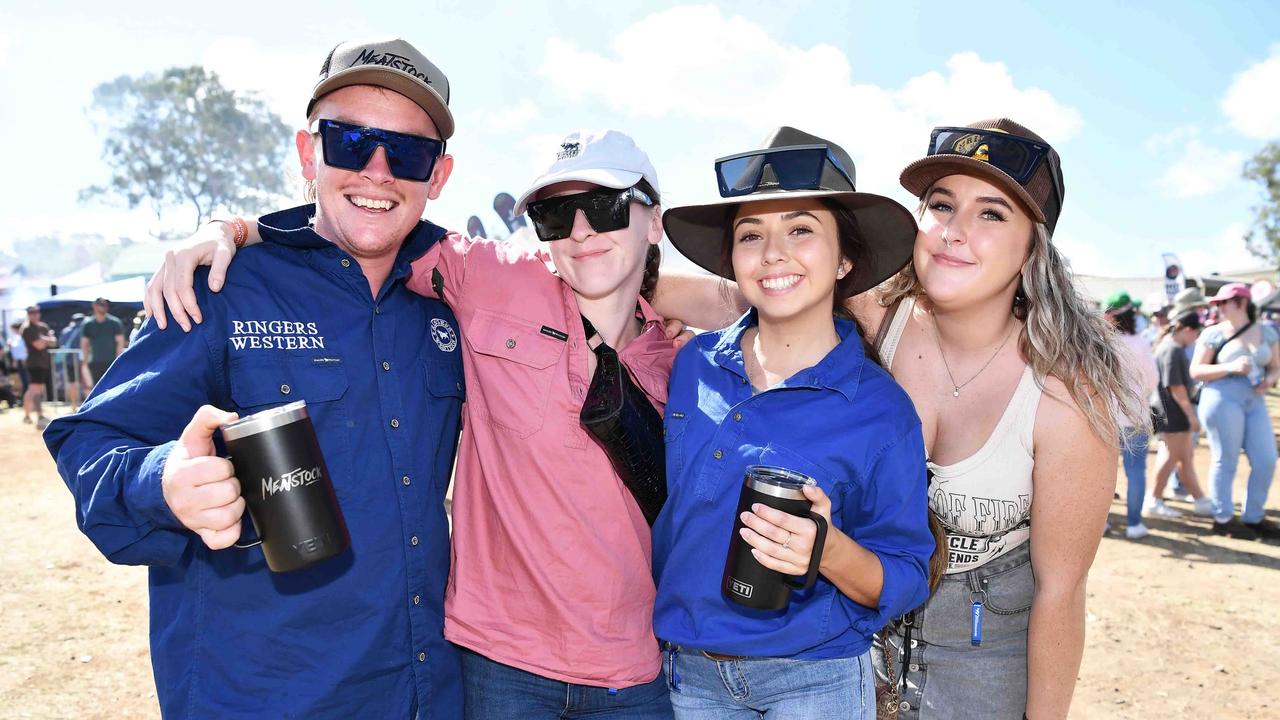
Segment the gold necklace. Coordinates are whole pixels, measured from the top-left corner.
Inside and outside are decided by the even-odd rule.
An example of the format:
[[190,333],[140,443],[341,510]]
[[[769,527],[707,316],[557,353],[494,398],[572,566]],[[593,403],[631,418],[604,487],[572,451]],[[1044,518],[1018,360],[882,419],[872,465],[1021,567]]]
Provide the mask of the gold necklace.
[[1011,328],[993,354],[976,373],[963,383],[957,384],[945,356],[941,343],[936,321],[936,316],[930,313],[931,318],[933,319],[935,340],[940,356],[953,388],[953,397],[958,399],[961,389],[969,384],[974,380],[991,364],[1013,334],[1016,324]]

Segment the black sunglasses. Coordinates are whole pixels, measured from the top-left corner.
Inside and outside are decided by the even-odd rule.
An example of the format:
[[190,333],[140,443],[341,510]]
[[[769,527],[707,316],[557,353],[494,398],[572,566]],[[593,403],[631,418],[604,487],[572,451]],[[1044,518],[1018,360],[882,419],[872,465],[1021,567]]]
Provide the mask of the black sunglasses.
[[1057,202],[1060,206],[1064,191],[1063,182],[1057,167],[1050,159],[1052,149],[1049,145],[1018,136],[1004,133],[964,127],[939,127],[934,129],[931,135],[928,155],[953,154],[974,158],[988,163],[1004,172],[1021,185],[1026,186],[1042,163],[1047,165],[1057,196]]
[[445,142],[438,139],[349,124],[334,120],[320,119],[319,130],[325,163],[330,166],[357,172],[364,168],[379,146],[384,147],[391,175],[400,179],[423,182],[430,178],[437,158],[444,154]]
[[534,225],[535,231],[541,241],[552,241],[567,238],[571,234],[577,211],[582,210],[590,226],[598,233],[610,232],[628,227],[630,223],[630,205],[633,200],[647,206],[654,206],[654,201],[649,195],[635,187],[619,190],[604,188],[586,192],[550,198],[528,203],[527,212]]
[[734,197],[753,193],[759,188],[765,167],[771,167],[780,187],[786,190],[832,190],[839,189],[822,187],[820,181],[828,163],[848,181],[850,191],[854,186],[853,177],[834,153],[825,144],[814,144],[759,150],[718,158],[715,163],[720,195],[724,197]]

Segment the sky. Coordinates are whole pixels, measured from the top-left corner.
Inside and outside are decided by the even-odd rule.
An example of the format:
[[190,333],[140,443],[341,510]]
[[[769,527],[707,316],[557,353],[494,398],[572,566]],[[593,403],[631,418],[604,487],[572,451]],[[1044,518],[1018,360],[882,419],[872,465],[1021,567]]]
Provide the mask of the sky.
[[[1240,178],[1243,163],[1269,141],[1280,139],[1280,2],[916,3],[739,0],[735,3],[422,1],[186,4],[142,1],[32,3],[0,0],[0,127],[9,135],[7,172],[0,173],[0,250],[18,239],[53,233],[96,232],[145,242],[153,233],[191,224],[178,210],[157,221],[150,211],[76,199],[80,190],[108,179],[100,134],[88,112],[94,87],[119,77],[202,63],[235,90],[258,92],[287,123],[299,128],[321,62],[337,41],[397,34],[409,40],[449,76],[457,130],[448,147],[457,165],[443,195],[425,210],[431,221],[461,231],[473,213],[492,231],[503,228],[491,205],[498,190],[518,195],[553,159],[561,137],[576,128],[618,128],[633,136],[655,163],[667,207],[715,198],[714,158],[756,148],[775,125],[792,125],[840,144],[855,158],[858,190],[885,194],[913,208],[915,200],[897,184],[901,167],[924,155],[931,127],[1007,115],[1046,138],[1061,154],[1067,195],[1055,239],[1078,273],[1146,277],[1162,272],[1161,252],[1177,253],[1191,276],[1259,267],[1242,242],[1261,190]],[[281,170],[296,179],[296,155]]]

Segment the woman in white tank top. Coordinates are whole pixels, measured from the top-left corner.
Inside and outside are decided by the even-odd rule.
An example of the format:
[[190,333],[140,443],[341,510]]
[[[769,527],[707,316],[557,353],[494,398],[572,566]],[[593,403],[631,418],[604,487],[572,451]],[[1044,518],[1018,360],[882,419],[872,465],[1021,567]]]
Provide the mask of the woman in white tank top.
[[868,327],[881,327],[880,348],[885,365],[911,396],[923,423],[930,470],[930,507],[948,529],[948,571],[937,591],[924,606],[887,630],[889,678],[899,690],[898,718],[1065,718],[1083,651],[1086,576],[1095,554],[1115,483],[1120,426],[1148,427],[1145,402],[1120,375],[1119,344],[1106,322],[1076,293],[1065,263],[1051,241],[1064,193],[1058,154],[1036,134],[1006,118],[933,131],[928,156],[906,167],[901,184],[922,199],[913,261],[874,298],[859,296],[854,308]]

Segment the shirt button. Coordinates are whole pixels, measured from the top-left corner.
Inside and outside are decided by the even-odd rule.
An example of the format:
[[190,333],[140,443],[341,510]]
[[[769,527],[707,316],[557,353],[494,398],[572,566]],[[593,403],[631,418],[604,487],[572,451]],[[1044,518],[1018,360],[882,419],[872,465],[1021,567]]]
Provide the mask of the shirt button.
[[918,664],[912,663],[909,666],[909,670],[912,672],[918,672],[919,668]]
[[412,599],[414,605],[419,605],[421,601],[420,595],[414,595]]
[[403,485],[408,486],[412,483],[411,482],[410,476],[406,475],[402,477],[402,481]]
[[390,422],[391,427],[394,428],[398,428],[400,425],[399,420],[395,418],[392,418]]
[[425,652],[419,652],[418,654],[418,658],[419,662],[425,662],[426,656]]
[[718,460],[723,458],[723,452],[718,449],[713,452],[713,457]]
[[345,258],[341,260],[341,265],[345,268],[349,268],[351,264],[349,260]]
[[741,378],[741,384],[747,384],[748,382],[747,378],[743,377],[745,378]]
[[383,370],[385,371],[389,371],[390,369],[390,363],[386,361],[383,361],[381,365]]
[[381,310],[380,307],[375,307],[375,315],[379,315],[381,314]]
[[291,393],[291,387],[287,384],[282,384],[279,389],[282,394],[287,395]]
[[419,544],[419,540],[417,536],[415,535],[410,537],[410,543],[412,546],[416,546]]
[[517,344],[515,338],[508,338],[505,343],[506,347],[509,349],[514,349]]
[[734,414],[733,419],[736,422],[741,422],[742,420],[742,413],[738,412]]

